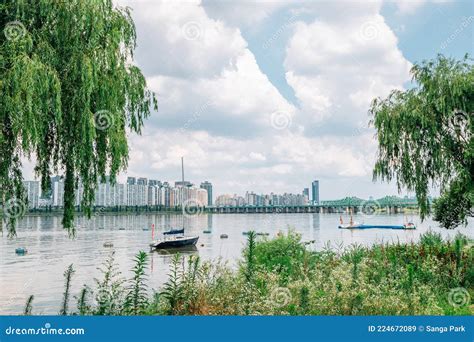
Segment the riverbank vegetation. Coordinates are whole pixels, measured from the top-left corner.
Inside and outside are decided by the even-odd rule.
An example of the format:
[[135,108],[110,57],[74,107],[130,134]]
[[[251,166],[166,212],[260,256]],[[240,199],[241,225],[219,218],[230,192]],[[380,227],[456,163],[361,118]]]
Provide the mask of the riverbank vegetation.
[[[74,270],[72,265],[65,272],[65,288],[61,306],[57,309],[64,315],[468,315],[474,313],[471,299],[474,294],[474,248],[472,242],[460,234],[450,241],[443,240],[440,235],[430,232],[423,235],[418,243],[390,243],[378,244],[368,247],[353,245],[346,248],[326,248],[317,252],[309,251],[306,243],[302,242],[299,235],[291,231],[270,240],[258,240],[256,235],[251,231],[238,268],[230,267],[221,261],[201,261],[197,255],[185,258],[178,254],[174,255],[166,283],[159,289],[150,289],[147,276],[148,253],[141,252],[136,255],[131,279],[125,279],[119,271],[112,252],[101,268],[102,279],[96,279],[94,286],[85,286],[73,299],[70,291]],[[34,314],[34,296],[29,296],[23,314]]]

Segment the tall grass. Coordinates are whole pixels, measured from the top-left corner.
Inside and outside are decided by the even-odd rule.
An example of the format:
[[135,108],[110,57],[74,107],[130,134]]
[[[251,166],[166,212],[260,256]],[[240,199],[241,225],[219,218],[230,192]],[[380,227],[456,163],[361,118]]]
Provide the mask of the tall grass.
[[70,294],[70,292],[72,277],[75,271],[74,272],[73,264],[70,264],[64,273],[65,283],[65,287],[61,308],[59,314],[62,315],[67,315],[68,313],[68,309]]
[[32,311],[32,304],[34,297],[33,295],[30,295],[27,300],[25,306],[23,313],[25,315],[31,315]]
[[[230,267],[220,260],[203,262],[196,256],[185,258],[178,254],[174,255],[166,283],[157,291],[148,290],[146,272],[147,254],[143,252],[137,253],[131,279],[124,279],[118,270],[112,253],[101,268],[104,279],[96,280],[95,289],[84,287],[79,294],[76,315],[156,315],[386,315],[468,315],[474,313],[472,302],[474,295],[474,248],[464,236],[458,235],[451,240],[443,240],[439,234],[429,232],[422,235],[418,243],[392,243],[376,244],[371,247],[356,245],[337,250],[327,248],[317,252],[308,250],[298,234],[291,231],[269,240],[258,240],[255,234],[249,233],[247,244],[237,269]],[[66,271],[66,288],[62,312],[72,314],[66,309],[71,272]],[[451,298],[453,290],[465,297],[454,303]],[[31,302],[25,312],[31,313]]]
[[148,256],[145,252],[141,251],[136,255],[135,260],[135,265],[133,269],[132,268],[133,278],[129,281],[129,285],[127,289],[127,293],[125,297],[125,301],[123,306],[126,313],[134,315],[138,315],[144,312],[148,305],[147,288],[146,280],[147,278],[145,271],[147,264],[147,260]]

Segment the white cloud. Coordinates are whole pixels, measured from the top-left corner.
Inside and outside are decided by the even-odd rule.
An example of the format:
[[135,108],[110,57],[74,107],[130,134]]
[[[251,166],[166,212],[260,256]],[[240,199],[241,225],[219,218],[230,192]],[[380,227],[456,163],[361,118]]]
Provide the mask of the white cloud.
[[[369,178],[375,155],[373,132],[366,129],[368,104],[376,96],[385,96],[392,88],[400,88],[407,79],[410,66],[397,47],[397,39],[380,14],[381,1],[367,3],[305,4],[293,6],[293,11],[314,17],[314,21],[294,23],[287,46],[284,64],[287,82],[293,89],[298,100],[297,107],[286,100],[259,67],[256,59],[238,28],[260,23],[283,6],[258,6],[259,10],[253,13],[252,6],[240,7],[197,2],[176,4],[172,2],[146,3],[135,6],[134,15],[139,36],[138,64],[143,67],[151,88],[158,93],[160,109],[145,129],[146,137],[133,137],[129,173],[170,180],[178,174],[180,157],[184,156],[188,176],[197,183],[203,176],[215,184],[217,192],[272,191],[298,191],[316,177],[328,180]],[[286,126],[272,121],[274,112],[285,114]],[[190,36],[183,36],[188,27]]]
[[[356,129],[356,123],[363,120],[368,121],[367,113],[371,100],[378,96],[384,97],[394,88],[400,89],[409,78],[410,63],[403,56],[397,45],[398,41],[395,35],[378,12],[380,8],[370,3],[361,11],[363,4],[346,4],[347,7],[357,7],[357,11],[352,12],[348,20],[335,21],[329,12],[310,23],[299,22],[296,26],[295,31],[287,45],[285,65],[287,82],[294,90],[302,110],[299,120],[315,126],[329,124],[336,128],[338,124],[351,126]],[[306,127],[305,133],[321,132]],[[347,130],[341,130],[341,134],[347,134]]]
[[226,26],[222,21],[210,19],[198,1],[118,1],[122,5],[128,5],[133,8],[132,15],[137,25],[138,45],[136,57],[138,63],[148,76],[157,74],[189,78],[218,75],[225,68],[233,65],[238,57],[244,50],[248,43],[242,38],[239,28]]
[[222,20],[231,25],[241,27],[254,27],[258,25],[263,21],[268,18],[276,11],[290,4],[283,1],[261,1],[252,0],[242,1],[229,1],[205,0],[201,3],[210,17],[220,20]]
[[257,152],[250,152],[249,157],[250,159],[260,161],[265,161],[266,159],[265,155],[262,154]]
[[426,0],[395,0],[397,7],[401,14],[411,14],[415,12],[420,8],[426,3]]
[[[431,1],[425,0],[394,0],[400,14],[403,15],[413,14],[416,12],[425,5]],[[454,1],[452,0],[431,0],[432,3],[440,4],[441,3],[449,3]]]
[[211,135],[205,131],[183,132],[171,132],[163,130],[157,130],[152,134],[132,139],[131,155],[132,159],[128,173],[134,175],[141,175],[174,181],[180,174],[180,156],[185,158],[186,178],[196,183],[200,182],[204,178],[212,180],[218,192],[243,193],[248,190],[283,192],[299,192],[304,186],[308,186],[313,177],[336,180],[342,177],[370,178],[371,168],[375,154],[373,149],[367,150],[367,141],[372,138],[366,136],[343,139],[336,137],[311,138],[285,131],[273,135],[245,140]]

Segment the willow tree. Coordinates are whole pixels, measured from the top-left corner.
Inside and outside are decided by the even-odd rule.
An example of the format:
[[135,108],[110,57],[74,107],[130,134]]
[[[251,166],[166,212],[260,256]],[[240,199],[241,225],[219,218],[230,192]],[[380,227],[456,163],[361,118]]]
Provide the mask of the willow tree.
[[370,111],[373,116],[373,123],[377,131],[378,145],[378,158],[374,170],[374,179],[380,178],[389,181],[395,178],[399,189],[405,188],[416,193],[423,219],[430,211],[429,191],[432,186],[440,187],[440,196],[434,203],[434,219],[438,221],[446,228],[452,228],[467,222],[467,218],[473,216],[474,198],[474,70],[472,60],[467,56],[461,60],[455,60],[438,55],[437,59],[414,65],[411,71],[415,87],[405,91],[394,90],[386,99],[377,99],[373,101]]
[[157,105],[154,94],[147,89],[146,82],[139,68],[133,64],[133,54],[136,44],[136,33],[129,9],[114,6],[111,0],[96,0],[92,1],[74,0],[61,1],[41,0],[33,2],[24,0],[5,0],[0,5],[0,68],[0,155],[0,198],[10,235],[15,235],[15,220],[22,214],[25,196],[22,180],[22,159],[29,158],[36,161],[35,173],[41,180],[42,190],[50,189],[50,175],[58,172],[64,175],[64,206],[63,227],[73,234],[74,204],[76,190],[80,181],[83,188],[82,206],[90,217],[97,182],[109,174],[113,182],[117,174],[127,166],[128,154],[127,133],[132,132],[140,133],[144,120]]

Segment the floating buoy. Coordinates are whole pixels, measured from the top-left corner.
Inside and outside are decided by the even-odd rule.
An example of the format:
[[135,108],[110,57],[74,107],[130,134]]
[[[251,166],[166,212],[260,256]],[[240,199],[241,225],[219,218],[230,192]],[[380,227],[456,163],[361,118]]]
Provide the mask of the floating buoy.
[[211,232],[211,230],[204,230],[203,233],[206,234],[210,234]]
[[109,248],[114,246],[112,242],[105,242],[103,245],[103,247]]
[[204,244],[201,244],[201,247],[204,247]]
[[15,253],[19,255],[23,255],[27,253],[27,249],[24,247],[20,247],[15,249]]
[[228,238],[228,235],[226,234],[221,234],[220,237],[221,239]]
[[124,229],[126,228],[123,227],[119,228],[119,230],[126,230]]

